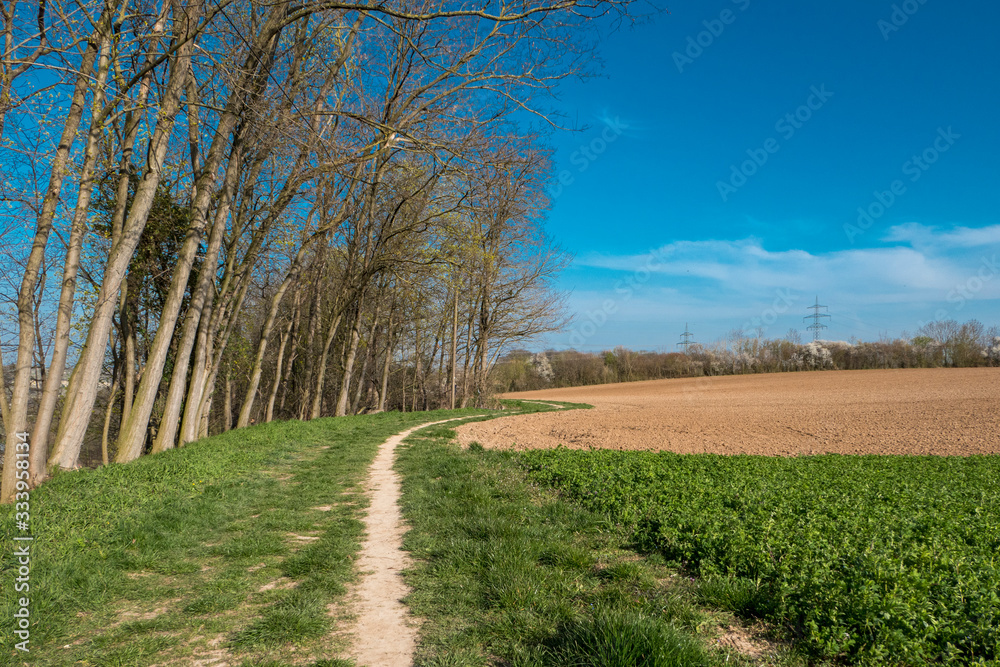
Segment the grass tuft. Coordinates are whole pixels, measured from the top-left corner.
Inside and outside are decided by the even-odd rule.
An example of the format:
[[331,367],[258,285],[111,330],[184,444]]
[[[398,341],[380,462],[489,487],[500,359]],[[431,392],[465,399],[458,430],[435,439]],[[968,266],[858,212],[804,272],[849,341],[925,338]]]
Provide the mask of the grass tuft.
[[538,561],[540,565],[555,567],[565,570],[587,571],[595,565],[595,558],[593,554],[573,544],[556,544],[544,548],[539,556]]
[[330,628],[330,620],[326,612],[325,597],[315,592],[293,591],[268,608],[262,617],[246,628],[235,633],[231,641],[231,647],[249,649],[265,646],[275,646],[320,636]]
[[770,601],[769,592],[759,579],[755,580],[741,577],[730,577],[714,576],[699,580],[697,589],[698,597],[706,604],[720,609],[724,609],[745,617],[764,617],[772,611],[773,605]]
[[700,642],[670,624],[631,610],[601,611],[592,618],[581,619],[560,627],[558,634],[548,643],[545,665],[571,665],[581,667],[693,667],[706,666],[710,663],[706,651]]
[[636,562],[625,561],[625,562],[616,563],[598,571],[597,576],[602,579],[611,582],[626,582],[639,583],[647,580],[646,570],[643,566]]

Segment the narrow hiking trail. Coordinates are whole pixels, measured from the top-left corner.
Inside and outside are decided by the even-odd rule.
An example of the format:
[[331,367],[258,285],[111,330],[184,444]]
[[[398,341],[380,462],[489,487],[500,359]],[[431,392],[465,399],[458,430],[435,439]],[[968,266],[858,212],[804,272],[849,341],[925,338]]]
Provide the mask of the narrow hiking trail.
[[[370,503],[364,520],[366,536],[359,553],[357,568],[362,578],[355,592],[353,606],[358,617],[352,632],[355,638],[350,655],[360,667],[405,667],[412,664],[418,633],[417,623],[401,600],[410,592],[401,575],[409,564],[409,556],[402,548],[402,540],[406,530],[400,507],[401,487],[399,475],[393,470],[396,447],[415,431],[435,425],[473,419],[481,416],[472,415],[430,422],[413,427],[389,438],[382,444],[371,466],[366,488]],[[541,401],[530,401],[559,409],[565,406]],[[507,416],[521,414],[520,410],[512,412]]]
[[439,424],[470,419],[466,416],[422,424],[390,437],[381,446],[371,466],[366,490],[371,500],[365,519],[366,537],[361,549],[357,567],[362,577],[356,592],[355,608],[358,618],[353,631],[355,640],[351,655],[362,667],[402,667],[411,665],[416,644],[417,627],[402,600],[410,590],[403,581],[402,573],[409,563],[408,554],[402,550],[402,538],[406,531],[399,504],[401,489],[399,476],[393,469],[396,447],[407,437],[417,430]]

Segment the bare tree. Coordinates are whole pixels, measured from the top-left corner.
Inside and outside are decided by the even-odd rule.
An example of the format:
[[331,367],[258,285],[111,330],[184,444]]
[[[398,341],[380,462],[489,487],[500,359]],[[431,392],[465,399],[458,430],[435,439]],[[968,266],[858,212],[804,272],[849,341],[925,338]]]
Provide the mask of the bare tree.
[[[86,6],[13,2],[0,10],[0,137],[11,114],[27,108],[17,77],[59,62],[58,104],[43,112],[60,118],[61,138],[20,155],[33,174],[23,191],[47,181],[36,202],[23,203],[34,217],[32,241],[25,254],[16,299],[18,343],[10,402],[1,390],[7,449],[0,497],[9,502],[14,490],[13,439],[31,426],[28,399],[33,377],[45,378],[32,432],[31,480],[37,484],[51,467],[74,468],[80,459],[100,387],[112,387],[102,417],[105,444],[114,436],[116,462],[141,456],[153,431],[152,452],[207,434],[211,426],[247,425],[257,417],[338,415],[399,405],[454,405],[468,400],[469,385],[481,396],[492,362],[505,346],[559,325],[559,301],[549,281],[565,260],[539,230],[547,163],[539,138],[516,127],[513,114],[529,111],[548,121],[539,101],[562,77],[586,71],[592,46],[578,36],[588,20],[611,13],[626,17],[631,0],[545,0],[475,8],[438,2],[418,7],[325,0],[238,5],[231,1],[163,0],[158,6],[126,7],[118,0]],[[63,266],[57,298],[45,291],[46,267]],[[55,312],[51,351],[43,343],[43,312]],[[88,227],[96,206],[101,228]],[[90,25],[89,34],[74,35],[76,25]],[[227,414],[213,421],[213,403]],[[48,242],[54,234],[64,241],[61,249]],[[265,379],[267,401],[256,400]],[[214,392],[221,372],[226,391]],[[64,390],[64,370],[75,360]]]

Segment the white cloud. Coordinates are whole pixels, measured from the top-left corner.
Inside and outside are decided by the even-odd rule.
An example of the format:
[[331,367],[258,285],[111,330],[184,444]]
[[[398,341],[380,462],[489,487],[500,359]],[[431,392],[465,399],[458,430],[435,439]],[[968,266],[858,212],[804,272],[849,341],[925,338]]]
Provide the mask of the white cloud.
[[916,223],[908,223],[891,227],[885,235],[884,240],[890,242],[906,243],[914,247],[943,249],[948,248],[981,248],[991,246],[996,247],[1000,246],[1000,225],[995,225],[979,228],[955,227],[947,231],[940,231],[936,228]]
[[946,292],[977,269],[980,261],[1000,247],[1000,225],[976,229],[959,227],[943,232],[914,223],[891,228],[886,238],[901,244],[882,248],[854,249],[817,253],[796,249],[777,251],[766,250],[759,239],[683,241],[667,244],[646,254],[612,255],[593,253],[577,258],[576,264],[582,267],[601,268],[623,273],[640,275],[646,271],[666,277],[691,279],[688,289],[700,285],[740,293],[754,293],[763,289],[792,288],[850,293],[860,298],[880,296],[890,292],[905,300],[923,299],[930,295],[919,293],[925,290]]
[[[757,238],[674,242],[645,254],[615,255],[592,253],[576,258],[576,267],[604,269],[608,272],[588,272],[585,289],[574,293],[570,302],[580,317],[599,312],[610,300],[614,305],[599,333],[589,342],[612,345],[643,330],[671,331],[688,319],[717,335],[761,316],[773,307],[778,294],[791,295],[792,303],[781,309],[769,335],[781,335],[790,327],[801,327],[806,308],[817,294],[844,329],[837,335],[866,337],[886,331],[916,330],[920,322],[932,319],[944,308],[948,316],[959,320],[977,316],[991,323],[1000,323],[1000,272],[983,280],[975,278],[1000,255],[1000,225],[977,229],[958,227],[942,230],[913,223],[890,228],[885,240],[894,243],[888,247],[840,250],[819,253],[796,249],[770,251]],[[971,285],[977,289],[960,302],[956,296]]]

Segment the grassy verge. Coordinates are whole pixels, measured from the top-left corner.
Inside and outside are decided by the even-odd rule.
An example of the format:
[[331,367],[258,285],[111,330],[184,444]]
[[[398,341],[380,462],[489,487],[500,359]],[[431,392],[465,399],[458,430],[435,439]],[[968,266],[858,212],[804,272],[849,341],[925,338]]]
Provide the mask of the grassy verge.
[[[403,545],[418,560],[406,576],[414,591],[406,601],[423,622],[417,665],[424,667],[503,665],[511,667],[570,665],[612,667],[642,665],[648,667],[771,664],[796,664],[798,659],[781,653],[762,651],[755,659],[726,648],[712,648],[727,627],[737,627],[732,616],[725,612],[709,612],[697,606],[696,587],[658,557],[641,558],[628,548],[628,535],[603,514],[591,512],[528,483],[515,455],[473,447],[465,452],[452,442],[453,429],[443,426],[424,430],[407,439],[396,466],[403,475],[403,509],[411,528]],[[537,404],[524,404],[528,410],[547,409]]]
[[525,452],[518,457],[534,481],[591,510],[620,522],[638,541],[699,578],[699,595],[707,602],[730,609],[744,617],[766,619],[813,658],[863,665],[1000,665],[1000,457],[818,456],[792,458],[749,456],[681,455],[651,452],[582,451],[558,450]]
[[31,612],[30,661],[14,650],[12,618],[16,596],[12,583],[16,569],[12,507],[1,507],[0,664],[63,665],[190,665],[198,659],[216,658],[232,665],[337,665],[345,640],[337,635],[338,603],[354,575],[353,564],[363,526],[359,518],[366,501],[359,488],[379,443],[391,435],[422,422],[474,413],[468,410],[431,413],[386,414],[300,422],[273,423],[235,431],[129,464],[61,474],[32,493]]

